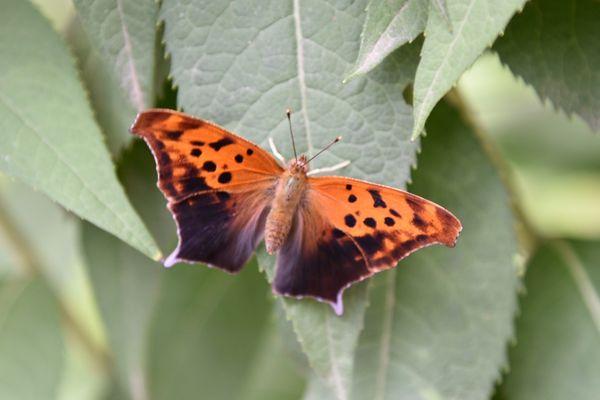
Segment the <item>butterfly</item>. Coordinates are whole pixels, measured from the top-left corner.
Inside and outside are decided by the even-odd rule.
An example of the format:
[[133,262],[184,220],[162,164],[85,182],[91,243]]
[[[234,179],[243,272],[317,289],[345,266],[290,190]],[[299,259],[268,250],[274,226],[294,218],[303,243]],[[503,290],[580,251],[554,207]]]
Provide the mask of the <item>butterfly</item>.
[[443,207],[413,194],[390,187],[351,178],[335,176],[309,177],[308,157],[301,155],[283,166],[275,157],[255,144],[212,123],[183,113],[167,109],[152,109],[139,113],[130,131],[146,140],[157,163],[158,186],[164,195],[177,225],[179,241],[177,247],[163,263],[168,267],[178,262],[199,262],[233,273],[240,271],[264,238],[268,254],[278,253],[272,290],[277,294],[299,298],[309,296],[329,303],[339,316],[343,311],[342,294],[347,287],[378,272],[395,267],[400,260],[418,249],[438,243],[453,247],[462,228],[458,219]]

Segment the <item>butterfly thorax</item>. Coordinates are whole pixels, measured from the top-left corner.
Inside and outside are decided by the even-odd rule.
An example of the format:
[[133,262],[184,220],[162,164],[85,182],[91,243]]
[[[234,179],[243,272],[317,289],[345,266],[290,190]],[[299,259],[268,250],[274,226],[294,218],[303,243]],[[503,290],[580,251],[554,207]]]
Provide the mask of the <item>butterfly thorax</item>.
[[267,217],[265,229],[265,241],[267,252],[270,254],[277,252],[289,234],[297,209],[305,193],[307,181],[307,175],[306,156],[301,156],[296,160],[292,160],[288,166],[287,170],[283,173],[278,183],[270,211]]

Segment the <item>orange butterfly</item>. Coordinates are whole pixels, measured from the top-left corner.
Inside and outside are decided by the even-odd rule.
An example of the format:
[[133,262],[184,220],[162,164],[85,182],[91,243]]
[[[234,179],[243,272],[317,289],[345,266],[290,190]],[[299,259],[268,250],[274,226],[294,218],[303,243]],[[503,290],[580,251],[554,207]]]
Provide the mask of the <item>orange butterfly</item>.
[[307,176],[309,159],[305,156],[296,157],[285,168],[271,155],[256,145],[209,122],[169,109],[153,109],[139,113],[130,131],[144,138],[151,149],[157,163],[158,185],[165,196],[178,227],[179,242],[177,248],[163,263],[168,267],[178,262],[202,262],[235,274],[243,267],[264,237],[269,254],[279,252],[273,288],[276,293],[296,297],[309,296],[330,303],[338,315],[343,312],[342,295],[345,288],[380,271],[394,267],[398,261],[418,249],[436,243],[453,246],[462,227],[458,219],[444,208],[415,195],[389,187],[355,179],[334,176],[318,177]]

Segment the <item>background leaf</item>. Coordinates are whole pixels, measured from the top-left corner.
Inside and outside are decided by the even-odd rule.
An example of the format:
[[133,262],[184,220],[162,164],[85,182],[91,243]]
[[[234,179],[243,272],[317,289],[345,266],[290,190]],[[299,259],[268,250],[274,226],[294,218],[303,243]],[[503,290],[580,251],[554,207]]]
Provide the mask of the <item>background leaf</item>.
[[112,68],[113,73],[134,108],[139,111],[149,107],[154,103],[154,90],[155,58],[158,2],[150,0],[73,0],[85,29],[92,39],[93,43]]
[[509,20],[518,9],[523,6],[526,0],[508,0],[504,1],[486,0],[446,0],[451,25],[453,29],[448,29],[448,24],[439,11],[430,12],[425,31],[425,39],[421,55],[421,60],[417,69],[414,86],[414,117],[413,138],[420,134],[431,111],[440,98],[452,87],[461,75],[494,40],[504,29]]
[[521,300],[521,312],[516,325],[516,346],[510,350],[510,370],[499,392],[507,399],[546,399],[551,400],[572,398],[583,399],[596,399],[600,390],[598,375],[600,371],[600,268],[600,243],[589,241],[557,241],[544,244],[537,252],[529,264],[525,278],[526,293]]
[[23,400],[53,399],[57,393],[64,362],[64,345],[60,327],[60,315],[57,303],[49,289],[38,279],[28,281],[0,281],[0,355],[0,399]]
[[99,130],[92,117],[91,112],[67,49],[47,22],[26,1],[8,0],[4,11],[0,16],[0,68],[3,72],[0,78],[0,130],[5,133],[0,137],[0,168],[10,175],[18,177],[30,185],[43,191],[69,210],[114,234],[149,256],[158,257],[159,252],[153,240],[129,203],[114,174],[113,167]]
[[[314,167],[329,165],[348,159],[353,163],[341,173],[401,187],[408,180],[410,166],[414,161],[417,143],[408,141],[411,123],[410,109],[399,95],[408,83],[414,69],[417,47],[411,46],[401,54],[393,56],[370,75],[342,85],[342,79],[356,57],[366,1],[357,1],[347,4],[319,0],[308,3],[274,1],[257,5],[243,1],[217,2],[198,1],[189,3],[168,0],[163,3],[162,14],[166,23],[165,30],[166,49],[171,54],[173,79],[178,88],[178,104],[188,112],[212,120],[264,146],[271,135],[283,154],[289,157],[292,153],[284,109],[289,106],[296,111],[292,118],[299,150],[311,153],[327,144],[336,134],[343,134],[345,140],[315,161]],[[345,294],[346,310],[344,318],[336,318],[329,306],[306,300],[286,309],[311,363],[329,382],[336,383],[340,399],[348,396],[343,385],[348,382],[354,344],[360,329],[366,299],[362,288],[348,290]],[[273,259],[259,258],[262,267],[272,271]],[[329,335],[317,334],[329,328]],[[183,21],[181,15],[190,16]]]
[[503,62],[507,64],[515,74],[519,75],[529,84],[533,86],[542,99],[549,99],[553,104],[569,113],[575,113],[582,117],[595,131],[600,131],[600,51],[600,23],[600,3],[594,0],[569,0],[557,2],[550,0],[533,0],[528,3],[522,13],[514,18],[508,26],[504,35],[493,47],[500,55]]
[[378,65],[391,53],[396,49],[408,42],[412,42],[416,37],[424,31],[427,19],[429,6],[429,0],[371,0],[366,9],[366,17],[362,31],[360,48],[355,65],[350,73],[348,78],[369,72]]
[[129,129],[136,115],[135,107],[130,103],[128,98],[120,87],[118,82],[107,59],[102,56],[100,52],[93,47],[87,34],[83,29],[80,18],[73,18],[68,28],[67,38],[77,59],[82,78],[90,97],[91,103],[102,131],[105,135],[107,144],[114,157],[118,156],[123,148],[135,137],[129,133]]
[[517,245],[508,196],[498,175],[470,128],[462,122],[457,112],[444,103],[439,103],[429,119],[418,168],[413,175],[414,183],[410,185],[411,192],[426,197],[448,208],[462,221],[463,230],[454,249],[437,246],[421,250],[400,263],[396,270],[386,272],[375,277],[363,332],[357,353],[353,397],[360,399],[487,399],[505,361],[505,346],[512,333],[511,322],[516,309],[517,271],[515,264]]

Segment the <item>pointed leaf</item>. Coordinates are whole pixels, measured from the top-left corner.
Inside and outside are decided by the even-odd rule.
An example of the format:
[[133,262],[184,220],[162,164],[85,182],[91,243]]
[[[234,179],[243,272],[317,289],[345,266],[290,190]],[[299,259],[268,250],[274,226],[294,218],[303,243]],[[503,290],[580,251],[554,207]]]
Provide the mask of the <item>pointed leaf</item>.
[[51,292],[41,281],[36,279],[31,281],[0,281],[0,399],[23,400],[51,399],[56,397],[64,364],[64,345],[60,325],[60,314],[58,306]]
[[508,26],[505,34],[494,46],[503,62],[507,64],[514,73],[522,77],[529,84],[533,86],[542,99],[549,99],[553,104],[569,113],[575,113],[582,117],[594,131],[600,131],[600,49],[600,23],[600,4],[594,0],[567,0],[558,2],[551,0],[535,0],[528,3],[523,12],[515,17]]
[[584,400],[597,399],[600,388],[600,291],[600,242],[558,241],[546,244],[539,249],[529,264],[525,278],[526,291],[521,300],[521,312],[516,325],[516,345],[510,351],[510,371],[500,389],[506,399],[536,399],[555,400],[573,398]]
[[115,75],[133,107],[138,111],[151,106],[154,102],[154,77],[158,3],[154,0],[75,0],[74,3],[82,20],[84,28],[89,35],[93,44],[108,61]]
[[[320,0],[309,3],[274,1],[256,8],[243,1],[208,2],[200,1],[190,3],[173,0],[165,0],[162,7],[167,51],[171,54],[173,79],[178,86],[179,103],[186,111],[221,124],[235,132],[264,146],[269,136],[273,137],[281,152],[289,158],[292,152],[284,109],[288,107],[295,111],[292,118],[298,149],[313,154],[338,134],[344,134],[344,141],[316,160],[314,168],[348,159],[353,163],[341,173],[402,187],[408,178],[410,166],[414,161],[417,144],[408,140],[411,124],[410,109],[399,95],[413,75],[417,46],[410,46],[402,53],[391,57],[370,75],[342,85],[342,79],[357,56],[357,45],[364,16],[365,1],[357,1],[349,5]],[[366,300],[363,287],[348,289],[345,294],[346,310],[343,318],[336,317],[329,306],[310,300],[288,300],[286,310],[294,324],[296,332],[313,366],[336,387],[340,398],[346,397],[353,350],[360,328]],[[274,260],[261,258],[262,267],[272,271]],[[182,21],[181,15],[190,16]]]
[[361,74],[367,73],[381,63],[385,57],[404,44],[413,41],[425,28],[429,6],[429,0],[370,0],[366,10],[366,17],[361,36],[361,45],[355,65],[349,74],[348,79]]
[[430,12],[425,32],[425,40],[421,56],[421,60],[417,69],[414,86],[414,118],[413,137],[417,137],[422,131],[426,120],[436,103],[455,83],[461,75],[494,40],[504,29],[509,20],[518,9],[522,7],[526,0],[508,0],[504,1],[488,0],[447,0],[447,7],[451,25],[453,29],[449,30],[442,14],[436,11]]
[[515,264],[517,245],[508,196],[495,169],[469,127],[462,122],[457,112],[441,102],[432,114],[427,126],[428,135],[423,141],[423,148],[410,190],[449,208],[462,222],[463,230],[455,248],[433,247],[422,250],[401,262],[397,269],[376,277],[371,293],[371,303],[366,315],[364,332],[361,336],[357,353],[353,395],[354,399],[487,399],[505,361],[506,344],[512,333],[512,321],[516,308],[516,293],[519,281]]
[[0,16],[0,129],[3,133],[0,137],[0,168],[10,175],[18,177],[35,188],[39,189],[68,209],[120,238],[149,256],[158,257],[159,252],[153,240],[126,198],[114,172],[113,166],[76,73],[71,56],[58,36],[36,10],[27,2],[16,0],[8,0]]

